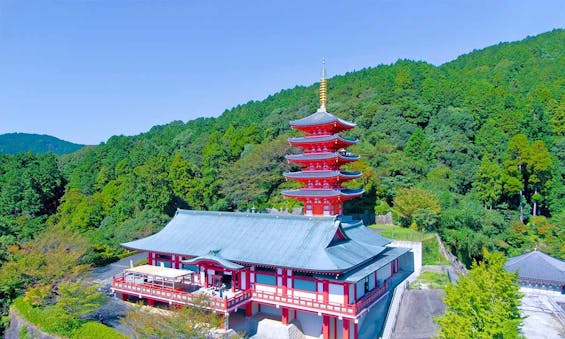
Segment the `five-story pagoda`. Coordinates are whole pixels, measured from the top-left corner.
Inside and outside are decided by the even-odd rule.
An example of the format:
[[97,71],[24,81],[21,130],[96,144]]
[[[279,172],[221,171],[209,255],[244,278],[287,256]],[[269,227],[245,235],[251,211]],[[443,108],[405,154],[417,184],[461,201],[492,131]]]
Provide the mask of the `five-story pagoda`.
[[345,149],[350,146],[356,144],[357,140],[340,137],[339,133],[354,128],[356,124],[341,119],[326,111],[327,93],[327,87],[324,64],[322,68],[322,76],[320,84],[320,107],[316,113],[302,119],[296,120],[290,122],[291,127],[306,133],[305,137],[290,138],[289,143],[304,150],[302,154],[286,155],[288,161],[303,167],[302,171],[285,173],[284,176],[288,179],[300,182],[305,186],[297,190],[287,190],[282,192],[283,195],[303,202],[305,215],[323,216],[343,214],[343,202],[359,196],[364,192],[360,189],[346,189],[341,187],[341,183],[360,177],[361,172],[347,172],[339,169],[342,165],[359,160],[358,156],[348,154]]

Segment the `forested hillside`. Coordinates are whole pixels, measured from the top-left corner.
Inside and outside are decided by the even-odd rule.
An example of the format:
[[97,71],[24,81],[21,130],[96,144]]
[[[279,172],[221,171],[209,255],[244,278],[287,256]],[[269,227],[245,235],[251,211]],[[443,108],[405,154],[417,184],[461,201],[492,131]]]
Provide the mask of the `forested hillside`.
[[[350,186],[365,188],[366,195],[345,205],[348,212],[375,211],[382,214],[391,210],[400,224],[420,230],[437,230],[454,253],[467,263],[481,257],[483,246],[513,255],[538,247],[553,256],[565,257],[565,30],[555,30],[520,42],[504,43],[471,53],[438,67],[426,63],[404,60],[329,78],[329,111],[359,125],[347,135],[361,139],[350,151],[363,157],[353,165],[365,175]],[[28,241],[42,228],[87,239],[89,244],[82,250],[81,262],[100,264],[116,258],[120,253],[119,243],[150,234],[162,227],[178,207],[215,210],[242,210],[271,207],[288,210],[296,203],[281,196],[280,191],[296,184],[284,180],[282,172],[292,169],[283,156],[291,150],[286,139],[295,133],[289,128],[289,120],[302,118],[318,109],[317,84],[280,91],[260,102],[252,101],[225,111],[219,118],[204,118],[154,127],[149,132],[133,137],[117,136],[98,146],[85,148],[59,159],[60,168],[54,169],[54,158],[30,155],[2,156],[0,170],[0,243],[2,259],[12,264],[34,248]],[[17,277],[3,268],[0,279],[10,278],[10,285],[3,284],[2,296],[8,299],[39,278],[23,274]]]
[[77,151],[85,145],[76,144],[47,135],[20,133],[8,133],[0,135],[0,154],[13,154],[25,152],[40,153],[48,153],[48,152],[59,155],[68,154]]

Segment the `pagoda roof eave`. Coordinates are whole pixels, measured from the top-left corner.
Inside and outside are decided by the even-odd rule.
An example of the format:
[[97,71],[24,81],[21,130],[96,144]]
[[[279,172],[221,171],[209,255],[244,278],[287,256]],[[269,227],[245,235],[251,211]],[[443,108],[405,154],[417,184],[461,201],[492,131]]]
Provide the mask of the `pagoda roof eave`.
[[304,189],[292,190],[288,190],[282,191],[282,194],[289,197],[303,198],[312,197],[356,197],[362,195],[365,191],[361,189]]
[[354,155],[344,155],[337,152],[328,152],[326,153],[311,153],[303,154],[305,153],[297,154],[286,155],[285,158],[290,161],[305,161],[326,160],[333,160],[337,158],[347,161],[355,161],[360,159],[360,156]]
[[297,137],[288,139],[289,143],[293,144],[303,144],[322,143],[326,142],[339,141],[348,144],[355,144],[359,141],[356,139],[350,139],[341,137],[339,134],[332,134],[334,135],[317,136]]
[[335,123],[338,123],[349,129],[353,128],[357,125],[355,123],[344,120],[338,117],[331,113],[327,112],[325,111],[318,111],[304,118],[290,121],[290,125],[295,128],[300,127],[306,127],[323,125]]
[[304,179],[309,178],[332,178],[337,177],[351,179],[357,178],[361,176],[361,172],[348,172],[336,170],[332,171],[310,171],[288,172],[282,174],[288,178],[300,178]]

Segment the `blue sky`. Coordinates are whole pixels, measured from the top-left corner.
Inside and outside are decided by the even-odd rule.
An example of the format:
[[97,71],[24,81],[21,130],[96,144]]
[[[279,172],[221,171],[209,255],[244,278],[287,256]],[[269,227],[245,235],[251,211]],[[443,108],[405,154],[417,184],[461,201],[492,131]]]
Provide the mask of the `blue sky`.
[[325,57],[329,76],[403,59],[422,60],[437,65],[451,60],[462,54],[503,41],[513,41],[565,26],[565,0],[513,1],[416,1],[391,0],[353,1],[203,1],[52,0],[34,1],[0,0],[0,133],[21,132],[47,134],[78,143],[97,144],[116,134],[133,135],[149,130],[152,126],[176,120],[186,121],[201,116],[217,116],[230,107],[252,100],[260,100],[284,88],[311,84],[319,80],[321,59]]

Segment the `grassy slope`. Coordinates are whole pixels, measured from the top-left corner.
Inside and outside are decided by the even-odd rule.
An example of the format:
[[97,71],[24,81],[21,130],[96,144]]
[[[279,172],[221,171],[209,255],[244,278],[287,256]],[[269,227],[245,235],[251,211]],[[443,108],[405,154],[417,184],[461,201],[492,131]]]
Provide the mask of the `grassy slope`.
[[120,339],[128,338],[109,327],[94,321],[85,321],[81,323],[79,327],[69,331],[65,322],[61,320],[59,316],[48,309],[34,307],[23,299],[23,297],[19,297],[14,302],[12,306],[24,319],[40,328],[44,332],[67,338]]
[[436,237],[436,233],[428,232],[423,233],[410,229],[392,225],[371,225],[369,227],[379,232],[384,237],[396,240],[413,241],[421,241],[423,246],[422,252],[423,258],[423,265],[434,265],[449,264],[449,261],[443,256],[439,250],[439,246]]

